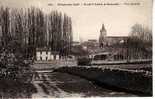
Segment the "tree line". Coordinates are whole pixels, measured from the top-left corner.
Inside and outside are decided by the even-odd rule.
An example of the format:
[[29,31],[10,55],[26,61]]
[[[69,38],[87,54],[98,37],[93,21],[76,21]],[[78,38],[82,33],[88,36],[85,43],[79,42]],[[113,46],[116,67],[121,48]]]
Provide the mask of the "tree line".
[[128,56],[129,56],[128,58],[134,57],[137,58],[146,58],[144,59],[148,58],[152,59],[152,31],[147,27],[140,24],[134,24],[131,28],[131,32],[129,33],[129,37],[127,41],[127,46],[129,50],[128,51]]
[[67,15],[57,11],[52,11],[48,14],[45,14],[41,9],[33,7],[29,8],[22,9],[12,8],[12,9],[5,7],[1,7],[0,10],[0,26],[1,46],[5,47],[12,43],[19,46],[16,48],[17,46],[14,46],[14,50],[19,50],[17,51],[24,53],[25,58],[29,58],[35,56],[36,50],[36,48],[50,48],[52,52],[53,51],[56,51],[60,53],[60,55],[65,56],[69,54],[70,53],[71,45],[73,39],[72,34],[72,24],[71,17],[67,16]]

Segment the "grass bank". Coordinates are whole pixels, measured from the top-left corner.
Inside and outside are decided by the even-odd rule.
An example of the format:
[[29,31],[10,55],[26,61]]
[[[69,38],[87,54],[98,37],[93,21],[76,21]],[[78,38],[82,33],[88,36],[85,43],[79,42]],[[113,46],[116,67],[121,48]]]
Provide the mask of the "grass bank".
[[120,91],[124,91],[140,95],[141,96],[152,96],[152,76],[147,76],[149,75],[142,73],[144,72],[137,72],[127,71],[116,69],[105,69],[94,67],[84,67],[80,66],[82,67],[62,67],[55,70],[55,71],[60,72],[68,73],[74,75],[79,76],[83,78],[87,79],[95,83],[96,84],[105,88],[105,87],[109,89]]

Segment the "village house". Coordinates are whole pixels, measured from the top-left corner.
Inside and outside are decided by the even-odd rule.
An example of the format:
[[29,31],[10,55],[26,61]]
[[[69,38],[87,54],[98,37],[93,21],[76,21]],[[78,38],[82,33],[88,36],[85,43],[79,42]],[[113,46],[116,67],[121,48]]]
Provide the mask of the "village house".
[[60,59],[59,53],[55,51],[51,51],[51,49],[49,48],[37,48],[36,51],[36,60],[39,61],[45,61],[58,60]]
[[49,48],[37,48],[36,51],[36,61],[47,61],[60,60],[74,60],[75,58],[75,56],[73,55],[64,56],[60,55],[60,53],[56,51],[51,51],[51,49]]

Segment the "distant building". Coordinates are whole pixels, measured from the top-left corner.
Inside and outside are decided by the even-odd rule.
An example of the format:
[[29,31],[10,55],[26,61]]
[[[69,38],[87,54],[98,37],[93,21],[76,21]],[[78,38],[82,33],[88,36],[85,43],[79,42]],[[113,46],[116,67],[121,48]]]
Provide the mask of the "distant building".
[[39,61],[46,61],[55,60],[59,60],[60,58],[59,53],[57,52],[52,51],[48,48],[37,48],[36,51],[36,60]]
[[126,42],[128,38],[128,36],[107,36],[107,32],[105,28],[104,24],[102,24],[102,27],[100,31],[99,42],[100,49],[101,48],[103,48],[107,46],[112,46],[116,44],[122,44]]
[[96,43],[98,41],[95,39],[88,39],[88,42],[92,42]]
[[89,41],[85,41],[80,44],[84,47],[83,48],[87,49],[88,52],[91,52],[97,49],[99,46],[98,47],[99,43],[96,41],[98,40],[92,39],[87,40]]
[[127,42],[128,36],[106,36],[105,44],[109,46],[120,44],[122,44],[126,42]]
[[81,43],[81,45],[89,47],[94,47],[98,46],[98,44],[97,40],[93,39],[89,39],[88,41],[85,41]]
[[108,60],[108,58],[110,55],[110,53],[108,52],[97,52],[99,53],[94,53],[89,55],[89,58],[92,58],[94,60]]
[[125,60],[127,56],[126,57],[127,53],[126,55],[127,52],[126,48],[118,48],[112,47],[108,47],[104,49],[99,49],[90,54],[89,57],[95,60],[104,60],[108,61],[111,60],[109,61],[121,60]]

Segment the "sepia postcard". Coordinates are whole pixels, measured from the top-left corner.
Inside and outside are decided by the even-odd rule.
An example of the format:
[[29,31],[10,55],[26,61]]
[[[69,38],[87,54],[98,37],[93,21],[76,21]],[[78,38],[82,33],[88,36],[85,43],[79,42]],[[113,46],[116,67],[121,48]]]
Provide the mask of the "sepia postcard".
[[81,98],[114,97],[153,97],[153,82],[152,57],[153,53],[152,44],[152,18],[153,0],[0,0],[0,98],[4,99],[29,98],[27,99],[50,98]]

